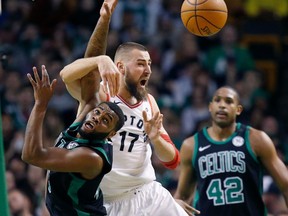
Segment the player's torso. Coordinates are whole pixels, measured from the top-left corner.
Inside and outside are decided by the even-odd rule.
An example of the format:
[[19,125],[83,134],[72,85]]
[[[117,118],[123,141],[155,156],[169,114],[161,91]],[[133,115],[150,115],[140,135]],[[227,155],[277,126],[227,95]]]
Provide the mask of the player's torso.
[[[56,214],[57,216],[58,210],[57,208],[61,208],[60,213],[68,215],[77,215],[77,212],[82,211],[84,214],[86,210],[92,212],[94,212],[100,215],[104,215],[106,211],[103,205],[103,196],[101,191],[99,187],[100,182],[103,177],[102,173],[98,176],[91,180],[87,180],[81,177],[80,173],[71,173],[48,171],[47,180],[47,186],[46,191],[47,201],[46,201],[48,208]],[[87,146],[87,144],[80,142],[85,140],[75,138],[72,136],[70,136],[64,132],[58,138],[55,146],[59,148],[64,148],[70,150],[83,146]],[[110,160],[112,160],[112,152],[110,155],[108,151],[112,151],[112,146],[107,146],[111,144],[105,144],[104,148],[100,143],[100,147],[94,147],[101,149],[102,152],[106,152],[107,158],[111,157]],[[104,164],[108,162],[103,161]],[[75,205],[76,202],[79,205]]]
[[[140,102],[140,103],[133,106],[128,105],[124,100],[118,97],[110,98],[110,101],[116,103],[123,110],[125,117],[125,122],[123,127],[118,131],[116,135],[112,137],[113,149],[113,158],[112,171],[105,176],[101,184],[101,188],[103,188],[104,196],[110,191],[116,193],[119,188],[122,188],[124,191],[155,179],[155,174],[151,164],[151,156],[152,152],[148,137],[145,132],[142,112],[146,110],[149,120],[152,116],[152,109],[149,100]],[[111,184],[114,186],[113,191],[111,188]]]
[[194,202],[197,209],[201,210],[201,215],[236,216],[264,216],[265,208],[261,198],[262,186],[262,168],[261,164],[257,159],[251,148],[249,141],[249,130],[243,125],[237,123],[237,130],[226,141],[220,142],[213,141],[209,136],[206,128],[198,133],[195,137],[195,143],[193,160],[193,164],[197,177],[197,190]]

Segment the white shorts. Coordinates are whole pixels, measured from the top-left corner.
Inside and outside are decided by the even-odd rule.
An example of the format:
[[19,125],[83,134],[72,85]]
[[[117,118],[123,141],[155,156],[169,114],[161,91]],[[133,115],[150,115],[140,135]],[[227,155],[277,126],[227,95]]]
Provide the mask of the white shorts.
[[124,195],[108,201],[106,199],[104,206],[106,207],[108,216],[189,216],[184,210],[174,199],[168,190],[163,187],[160,183],[154,181],[144,185]]

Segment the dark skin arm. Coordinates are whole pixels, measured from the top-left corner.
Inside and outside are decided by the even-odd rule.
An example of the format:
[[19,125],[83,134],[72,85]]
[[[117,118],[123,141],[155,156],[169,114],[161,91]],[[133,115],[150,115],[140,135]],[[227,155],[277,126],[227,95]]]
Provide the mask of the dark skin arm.
[[286,204],[287,208],[288,206],[288,172],[287,168],[283,162],[278,156],[274,145],[272,141],[268,135],[262,131],[261,131],[251,128],[250,131],[250,140],[252,147],[252,148],[255,153],[260,159],[264,166],[272,177],[281,191],[284,197]]
[[[194,214],[199,214],[200,212],[189,205],[187,205],[192,203],[192,199],[196,184],[196,179],[193,175],[193,170],[192,161],[194,150],[194,137],[190,137],[186,139],[185,139],[181,147],[180,154],[181,159],[180,170],[180,175],[176,192],[174,196],[174,197],[190,216]],[[178,198],[179,199],[181,199],[183,203],[179,202]]]
[[[27,75],[30,82],[33,87],[35,103],[28,121],[25,134],[25,139],[22,154],[23,161],[36,166],[46,169],[63,172],[76,172],[81,173],[84,178],[91,179],[97,176],[101,172],[103,165],[102,158],[93,151],[87,148],[80,147],[73,150],[69,150],[53,147],[44,147],[43,142],[43,136],[42,134],[44,117],[47,110],[47,106],[53,94],[57,80],[54,80],[50,83],[48,74],[44,66],[42,66],[42,77],[40,80],[36,67],[33,68],[34,80],[30,74]],[[80,121],[88,110],[92,107],[92,103],[84,107],[83,111],[75,121]]]

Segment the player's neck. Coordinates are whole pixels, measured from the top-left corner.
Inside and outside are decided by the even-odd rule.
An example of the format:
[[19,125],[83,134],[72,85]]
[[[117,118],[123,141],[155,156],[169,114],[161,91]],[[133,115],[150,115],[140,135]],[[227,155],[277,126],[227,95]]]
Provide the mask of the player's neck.
[[130,105],[134,105],[139,103],[141,100],[139,102],[139,99],[138,101],[136,97],[131,95],[131,94],[128,90],[123,88],[124,89],[120,89],[119,94],[118,94],[123,100]]
[[210,137],[214,140],[219,141],[225,141],[227,139],[235,132],[236,128],[236,123],[235,123],[228,127],[225,127],[223,128],[216,125],[214,125],[208,129],[208,133]]

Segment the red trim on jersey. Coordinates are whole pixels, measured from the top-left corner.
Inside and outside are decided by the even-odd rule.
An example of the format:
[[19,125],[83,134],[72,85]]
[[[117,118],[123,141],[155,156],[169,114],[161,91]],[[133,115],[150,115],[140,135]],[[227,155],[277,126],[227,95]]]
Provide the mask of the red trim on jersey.
[[152,113],[152,117],[154,113],[153,111],[153,108],[151,100],[149,94],[147,95],[148,101],[149,102],[151,109]]
[[161,162],[166,168],[173,169],[177,168],[178,164],[179,166],[180,160],[180,155],[178,150],[175,146],[171,139],[170,138],[168,134],[160,134],[160,135],[162,138],[173,146],[175,151],[175,156],[172,161],[168,162],[165,162],[161,161]]
[[130,104],[124,99],[119,95],[116,96],[126,105],[130,108],[136,108],[142,104],[144,102],[142,101],[141,101],[133,105]]
[[107,92],[106,95],[106,101],[110,101],[110,96]]

